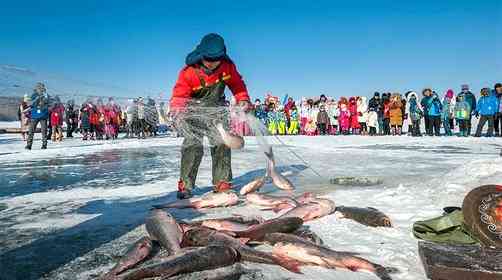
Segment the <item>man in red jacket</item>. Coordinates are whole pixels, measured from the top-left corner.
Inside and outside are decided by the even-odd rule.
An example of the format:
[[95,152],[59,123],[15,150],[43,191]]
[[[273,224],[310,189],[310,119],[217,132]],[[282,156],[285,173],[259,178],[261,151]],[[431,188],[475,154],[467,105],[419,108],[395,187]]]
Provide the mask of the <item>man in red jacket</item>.
[[234,64],[227,55],[223,38],[216,34],[209,34],[203,37],[199,45],[186,57],[186,65],[181,71],[174,87],[170,103],[170,111],[184,139],[181,151],[181,158],[180,179],[178,183],[178,198],[182,199],[192,197],[192,191],[203,155],[203,148],[202,141],[204,136],[208,137],[211,144],[212,168],[212,182],[217,192],[231,189],[232,172],[231,167],[231,151],[218,137],[215,127],[215,123],[221,123],[228,130],[228,117],[224,92],[226,85],[230,89],[239,105],[246,109],[250,108],[249,97],[245,84],[242,79]]

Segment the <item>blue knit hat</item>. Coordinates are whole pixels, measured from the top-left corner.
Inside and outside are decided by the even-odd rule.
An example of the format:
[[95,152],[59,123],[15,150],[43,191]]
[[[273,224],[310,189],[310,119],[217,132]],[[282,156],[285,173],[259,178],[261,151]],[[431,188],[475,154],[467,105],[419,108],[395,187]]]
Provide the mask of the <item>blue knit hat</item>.
[[199,63],[203,59],[210,61],[214,61],[224,59],[228,59],[226,52],[226,47],[223,38],[219,35],[215,33],[211,33],[204,36],[198,46],[187,56],[185,61],[187,65],[193,65]]

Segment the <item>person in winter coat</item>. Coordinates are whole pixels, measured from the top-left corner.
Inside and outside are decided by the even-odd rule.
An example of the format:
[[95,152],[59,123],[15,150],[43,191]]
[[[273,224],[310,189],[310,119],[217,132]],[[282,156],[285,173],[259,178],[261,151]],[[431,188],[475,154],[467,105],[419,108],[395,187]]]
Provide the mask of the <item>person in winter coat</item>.
[[382,134],[383,130],[383,112],[382,101],[380,97],[380,93],[379,92],[375,92],[374,95],[375,96],[371,98],[368,105],[368,108],[373,108],[376,113],[377,113],[378,119],[378,133]]
[[330,125],[329,120],[330,120],[324,104],[322,105],[320,105],[320,107],[319,111],[317,115],[317,122],[318,130],[320,135],[325,135],[327,134],[329,125]]
[[267,116],[267,125],[268,131],[270,135],[276,135],[278,132],[278,116],[276,107],[274,103],[270,103],[272,104],[269,104],[269,108]]
[[308,109],[312,105],[309,105],[308,101],[306,98],[302,97],[302,99],[301,104],[299,109],[300,123],[300,134],[305,135],[305,128],[307,124],[309,114]]
[[341,134],[346,135],[350,134],[349,133],[350,125],[350,113],[348,107],[348,102],[346,98],[345,97],[341,97],[339,103],[339,114],[338,118],[340,130]]
[[332,99],[327,104],[327,110],[330,120],[329,134],[332,135],[336,135],[338,131],[338,121],[339,109],[338,105],[336,101]]
[[292,97],[288,97],[286,104],[284,106],[284,111],[286,118],[286,129],[289,129],[290,125],[290,115],[291,109],[295,104]]
[[433,135],[433,125],[432,120],[428,112],[428,105],[429,103],[432,98],[432,90],[433,89],[427,88],[422,91],[422,99],[420,103],[422,109],[423,109],[426,134],[429,135]]
[[456,104],[455,105],[454,112],[455,118],[459,127],[459,132],[458,136],[461,137],[468,137],[468,129],[467,122],[470,118],[471,114],[471,108],[469,103],[464,100],[464,95],[465,94],[461,93],[457,96]]
[[31,150],[33,142],[33,138],[38,124],[40,123],[41,127],[42,141],[42,149],[47,149],[47,125],[49,117],[49,96],[46,91],[45,85],[42,83],[37,83],[34,89],[33,93],[31,97],[31,116],[28,137],[27,144],[25,148]]
[[446,137],[447,136],[451,136],[453,135],[452,131],[451,122],[450,120],[454,118],[454,103],[452,100],[454,96],[454,94],[453,90],[449,89],[446,93],[443,100],[442,107],[442,113],[441,118],[445,132]]
[[484,126],[488,121],[488,131],[486,135],[488,137],[492,137],[494,128],[494,117],[498,109],[498,105],[496,96],[492,95],[489,88],[483,88],[480,93],[481,96],[478,102],[475,112],[476,117],[482,116],[481,117],[476,130],[475,137],[480,137]]
[[284,109],[285,108],[281,105],[280,105],[276,115],[277,119],[277,131],[279,135],[285,135],[287,130],[287,126],[286,128],[287,122],[287,118]]
[[412,91],[408,95],[407,110],[407,114],[410,121],[412,125],[411,134],[411,136],[417,137],[421,137],[422,135],[420,129],[420,123],[421,119],[424,114],[421,107],[420,103],[418,102],[418,98],[417,93],[416,93]]
[[382,96],[383,119],[383,135],[389,135],[391,134],[390,127],[390,107],[391,103],[390,99],[391,95],[390,93],[384,93]]
[[494,90],[493,88],[492,93],[497,99],[498,107],[494,122],[495,136],[502,136],[502,83],[498,83],[494,85]]
[[[476,98],[473,93],[469,90],[469,86],[465,84],[461,86],[461,92],[464,96],[464,100],[469,104],[472,113],[475,113],[477,108],[476,109],[477,104],[476,102]],[[471,135],[472,125],[472,121],[471,123],[472,118],[472,114],[467,121],[468,133],[469,137]]]
[[357,104],[356,97],[350,97],[349,99],[349,103],[348,107],[350,114],[350,125],[351,131],[353,135],[359,135],[360,133],[360,129],[361,129],[358,118],[359,118],[358,112],[357,109]]
[[391,134],[395,136],[396,135],[401,135],[402,125],[403,114],[402,113],[402,106],[401,97],[399,93],[394,93],[391,97],[390,108],[389,112],[390,120]]
[[[178,79],[174,87],[170,104],[170,113],[174,115],[177,123],[182,123],[182,126],[188,128],[188,133],[183,133],[184,139],[181,150],[181,163],[177,197],[182,200],[192,196],[191,192],[194,186],[199,167],[203,157],[204,149],[202,141],[205,135],[211,143],[212,173],[212,183],[216,192],[228,190],[232,188],[231,150],[219,139],[214,122],[218,121],[228,128],[228,114],[220,111],[207,113],[207,107],[220,108],[225,107],[225,87],[229,88],[235,99],[237,106],[242,108],[236,111],[247,111],[251,110],[250,98],[245,84],[233,61],[228,57],[224,40],[220,35],[212,33],[203,37],[195,49],[187,56],[185,61],[186,65],[180,72]],[[204,114],[209,117],[202,120],[193,115]],[[140,111],[138,107],[138,117],[140,117]]]
[[257,119],[263,124],[265,125],[266,124],[267,116],[267,112],[265,106],[261,104],[260,98],[255,100],[254,109],[254,114]]
[[23,140],[24,141],[26,141],[26,135],[29,129],[30,120],[31,116],[31,108],[29,104],[31,100],[29,95],[25,94],[21,103],[18,109],[18,118],[20,122],[20,127]]
[[138,98],[137,108],[138,128],[137,126],[138,139],[142,138],[146,138],[146,137],[145,133],[147,128],[146,117],[145,106],[142,96]]
[[78,125],[78,112],[74,107],[74,101],[72,100],[68,100],[65,110],[65,119],[67,130],[66,137],[68,138],[72,138],[73,136],[73,132],[77,129]]
[[358,120],[361,131],[361,135],[366,135],[368,134],[368,130],[366,125],[368,114],[368,107],[366,99],[366,97],[357,97],[356,102],[357,104],[357,108]]
[[288,134],[291,135],[297,135],[299,132],[299,127],[298,110],[295,104],[290,109],[290,125],[288,129]]
[[84,141],[90,139],[90,140],[94,139],[94,137],[93,132],[94,134],[93,126],[91,120],[92,116],[94,113],[94,109],[92,104],[90,100],[89,100],[82,104],[80,112],[80,117],[81,129],[83,137],[82,140]]
[[63,132],[62,128],[63,124],[64,116],[65,109],[59,98],[56,95],[55,100],[55,105],[50,111],[50,120],[52,128],[53,128],[52,139],[53,142],[58,141],[58,142],[62,141],[63,137]]
[[377,135],[378,119],[378,115],[374,107],[370,107],[369,110],[366,124],[369,129],[369,135],[371,136],[375,136]]
[[435,135],[436,136],[440,136],[441,121],[442,109],[442,105],[440,100],[437,94],[433,93],[431,98],[428,100],[427,107],[427,113],[429,117],[429,121],[432,123],[433,131],[431,130],[428,135],[431,136]]

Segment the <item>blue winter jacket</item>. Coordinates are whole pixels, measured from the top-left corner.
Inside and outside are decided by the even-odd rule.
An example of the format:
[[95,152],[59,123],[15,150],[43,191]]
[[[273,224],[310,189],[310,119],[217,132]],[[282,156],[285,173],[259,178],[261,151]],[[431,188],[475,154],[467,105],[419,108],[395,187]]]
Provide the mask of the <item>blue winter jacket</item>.
[[493,116],[498,110],[498,101],[495,95],[491,94],[488,96],[481,96],[478,101],[477,106],[476,112],[483,116]]
[[47,93],[39,94],[35,92],[34,92],[31,97],[32,103],[31,102],[32,109],[31,118],[36,120],[47,119],[48,119],[49,115],[49,97]]
[[434,117],[441,116],[442,110],[442,106],[441,102],[438,97],[434,97],[428,100],[427,108],[427,111],[428,115]]

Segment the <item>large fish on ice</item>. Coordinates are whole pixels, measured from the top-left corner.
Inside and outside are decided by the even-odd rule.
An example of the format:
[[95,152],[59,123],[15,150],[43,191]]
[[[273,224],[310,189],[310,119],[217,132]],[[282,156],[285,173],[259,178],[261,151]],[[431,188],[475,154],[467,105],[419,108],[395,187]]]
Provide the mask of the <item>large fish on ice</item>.
[[335,212],[335,204],[332,200],[326,199],[318,198],[310,202],[296,207],[287,212],[279,217],[298,217],[302,218],[305,222],[311,220],[329,215]]
[[293,198],[285,196],[274,196],[263,194],[254,193],[246,194],[246,201],[249,203],[261,206],[267,209],[279,209],[294,207],[298,206],[298,202]]
[[204,195],[200,197],[195,197],[187,199],[177,200],[170,203],[158,205],[153,205],[152,207],[157,209],[170,208],[195,208],[197,209],[204,208],[225,207],[234,205],[238,203],[239,199],[237,195],[233,192],[223,192],[215,193],[211,192]]
[[351,219],[361,224],[373,227],[392,227],[391,221],[389,217],[377,209],[370,207],[365,208],[355,207],[338,206],[336,209],[335,216],[338,218],[342,218]]
[[267,234],[265,238],[266,242],[274,246],[272,251],[274,255],[280,256],[284,258],[290,258],[306,265],[316,265],[327,268],[334,269],[338,268],[345,269],[356,272],[357,271],[367,271],[375,274],[381,279],[388,280],[392,279],[389,275],[390,270],[380,265],[371,262],[358,256],[354,253],[348,252],[338,252],[303,239],[294,235],[277,233]]
[[241,188],[240,193],[242,195],[246,195],[246,194],[254,192],[258,190],[264,185],[266,178],[264,177],[260,177],[258,178],[257,178],[245,185]]
[[135,269],[128,273],[116,277],[115,279],[124,280],[135,280],[162,276],[167,277],[174,276],[180,274],[188,273],[212,269],[231,265],[239,261],[239,255],[235,249],[227,246],[206,246],[208,247],[196,248],[189,250],[185,250],[179,253],[162,259],[158,262],[150,265]]
[[144,237],[139,240],[135,242],[125,254],[120,259],[112,269],[106,274],[99,278],[101,280],[110,280],[115,279],[115,276],[135,266],[149,256],[152,250],[152,243],[151,239],[147,237]]
[[146,229],[152,239],[158,241],[169,253],[171,255],[178,253],[181,249],[180,245],[183,237],[183,233],[182,229],[175,219],[174,217],[162,210],[157,209],[152,211],[147,218],[145,223]]
[[194,228],[185,233],[183,243],[184,246],[208,246],[213,245],[230,247],[238,251],[241,257],[241,260],[245,261],[275,265],[279,265],[293,272],[299,272],[296,261],[287,260],[280,257],[276,257],[269,253],[256,250],[244,244],[244,242],[228,235],[208,228]]

